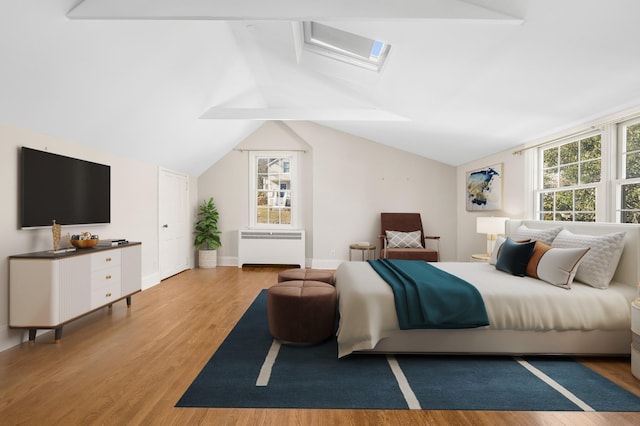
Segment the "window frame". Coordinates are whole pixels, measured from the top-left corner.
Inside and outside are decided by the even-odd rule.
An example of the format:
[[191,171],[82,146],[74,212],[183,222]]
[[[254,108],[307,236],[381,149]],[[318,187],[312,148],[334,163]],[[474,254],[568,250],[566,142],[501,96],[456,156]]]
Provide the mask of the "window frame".
[[[572,137],[564,138],[553,143],[542,145],[536,151],[536,175],[534,192],[534,216],[536,220],[550,220],[542,218],[544,215],[551,213],[554,219],[550,219],[558,221],[557,215],[567,211],[565,210],[557,211],[554,204],[554,209],[550,212],[542,210],[542,203],[541,201],[543,194],[551,193],[555,194],[566,191],[573,191],[574,195],[577,190],[594,188],[596,193],[595,208],[595,222],[599,221],[608,214],[600,207],[604,205],[603,197],[606,192],[604,182],[606,178],[606,173],[604,141],[605,137],[600,129],[582,133]],[[562,146],[577,142],[579,148],[581,141],[594,137],[595,136],[600,136],[600,182],[577,183],[573,185],[560,186],[549,188],[544,188],[545,167],[544,156],[544,152],[550,149],[559,148]],[[582,212],[576,209],[574,196],[572,210],[569,211],[573,218],[566,221],[575,221],[576,215]],[[579,171],[582,164],[592,161],[592,159],[582,160],[579,156],[580,151],[578,151],[578,161],[567,164],[576,164]],[[578,172],[578,179],[580,179],[580,172]],[[557,168],[562,165],[558,162]]]
[[[635,117],[618,123],[617,122],[615,127],[617,143],[616,144],[618,155],[616,155],[616,169],[617,171],[614,182],[615,202],[613,205],[613,212],[616,223],[634,223],[632,222],[622,222],[623,211],[630,211],[622,207],[622,189],[624,185],[636,184],[640,184],[640,176],[631,178],[626,178],[626,163],[625,159],[629,152],[626,146],[626,130],[629,126],[640,125],[640,117]],[[640,205],[638,208],[629,210],[640,212]],[[640,153],[640,148],[632,152]]]
[[[249,229],[298,229],[298,224],[299,211],[298,200],[299,175],[298,171],[299,159],[298,153],[294,151],[283,150],[281,151],[249,151]],[[258,174],[258,160],[261,158],[289,158],[289,175],[290,189],[288,190],[290,194],[290,205],[291,219],[289,224],[265,223],[258,223],[257,218],[258,207],[257,204],[257,192],[261,189],[257,188]],[[275,192],[282,192],[282,189],[278,188]]]
[[[640,124],[640,113],[635,110],[625,115],[614,116],[608,121],[586,125],[583,131],[576,131],[564,137],[560,136],[552,141],[540,143],[523,150],[528,151],[525,162],[527,171],[526,180],[531,194],[525,204],[526,216],[538,220],[549,220],[542,217],[541,193],[596,186],[596,222],[619,223],[627,223],[622,221],[622,189],[625,184],[640,184],[640,176],[633,178],[624,178],[626,163],[624,163],[626,152],[625,142],[626,138],[626,127]],[[601,179],[599,183],[553,188],[544,188],[544,163],[543,152],[547,149],[592,137],[597,134],[601,134]],[[636,209],[640,212],[640,206]]]
[[[313,21],[302,21],[302,44],[306,50],[336,60],[376,72],[380,72],[386,61],[391,49],[391,45],[381,40],[372,39]],[[361,48],[368,43],[372,43],[369,48],[367,54],[362,53]]]

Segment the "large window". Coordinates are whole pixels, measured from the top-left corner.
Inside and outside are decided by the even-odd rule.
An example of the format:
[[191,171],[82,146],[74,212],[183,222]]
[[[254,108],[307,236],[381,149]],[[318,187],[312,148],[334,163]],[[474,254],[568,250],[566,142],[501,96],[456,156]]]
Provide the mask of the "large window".
[[251,185],[250,196],[251,227],[270,227],[274,228],[283,227],[291,228],[295,226],[296,220],[296,198],[297,184],[296,180],[297,172],[296,152],[252,152],[250,158],[250,181]]
[[536,161],[537,179],[534,185],[535,217],[541,220],[598,222],[640,223],[640,116],[631,120],[607,123],[592,131],[551,144],[545,144],[538,148]]
[[640,223],[640,120],[636,119],[628,122],[618,124],[618,133],[620,153],[619,164],[620,171],[619,198],[617,214],[620,222],[625,223]]
[[600,133],[589,137],[564,143],[541,150],[542,178],[542,188],[539,192],[539,218],[543,220],[574,221],[582,221],[591,222],[596,221],[596,212],[597,186],[601,181],[602,160],[601,137]]

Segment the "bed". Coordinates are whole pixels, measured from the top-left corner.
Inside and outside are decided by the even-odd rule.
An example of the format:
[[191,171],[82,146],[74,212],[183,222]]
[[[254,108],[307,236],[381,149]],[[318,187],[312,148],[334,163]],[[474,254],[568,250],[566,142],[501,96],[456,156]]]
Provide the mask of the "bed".
[[476,328],[454,329],[400,329],[395,309],[393,292],[389,286],[367,262],[345,262],[336,269],[335,277],[340,318],[337,336],[339,358],[355,352],[372,353],[506,354],[513,355],[629,355],[631,342],[630,320],[630,305],[637,295],[637,284],[640,280],[640,226],[627,224],[579,223],[511,220],[507,222],[507,236],[519,237],[523,230],[548,232],[560,228],[566,233],[599,238],[621,233],[619,261],[611,269],[613,277],[605,290],[573,280],[568,289],[549,284],[537,278],[515,276],[496,269],[495,265],[482,262],[440,262],[433,265],[459,277],[474,285],[482,295],[489,319],[489,326]]

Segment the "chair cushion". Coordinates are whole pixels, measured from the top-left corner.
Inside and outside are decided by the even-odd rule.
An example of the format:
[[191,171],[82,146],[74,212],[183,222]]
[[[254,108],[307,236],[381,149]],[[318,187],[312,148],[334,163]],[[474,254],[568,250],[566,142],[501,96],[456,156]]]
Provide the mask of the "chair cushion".
[[[390,259],[415,260],[421,260],[431,262],[438,262],[438,254],[437,250],[420,248],[420,249],[411,248],[407,249],[401,248],[388,248],[386,251],[386,257]],[[384,250],[381,250],[381,257],[385,256]]]

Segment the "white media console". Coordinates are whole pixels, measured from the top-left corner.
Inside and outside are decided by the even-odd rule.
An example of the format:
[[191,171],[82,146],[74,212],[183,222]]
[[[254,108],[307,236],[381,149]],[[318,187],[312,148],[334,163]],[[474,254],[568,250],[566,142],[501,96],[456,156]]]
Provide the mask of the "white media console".
[[61,340],[63,325],[79,317],[123,299],[127,300],[127,305],[131,305],[131,295],[141,290],[141,243],[129,243],[118,246],[84,249],[63,253],[54,253],[47,251],[10,256],[9,305],[9,327],[29,329],[29,340],[35,340],[37,329],[55,329],[55,341]]

